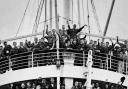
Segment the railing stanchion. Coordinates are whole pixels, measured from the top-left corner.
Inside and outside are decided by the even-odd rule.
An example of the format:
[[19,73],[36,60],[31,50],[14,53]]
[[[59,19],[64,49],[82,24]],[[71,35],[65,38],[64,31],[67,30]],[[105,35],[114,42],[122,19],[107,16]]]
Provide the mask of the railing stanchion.
[[108,64],[109,60],[108,55],[107,53],[107,61],[106,59],[107,65],[107,69],[108,71],[108,66],[109,62]]
[[[128,75],[128,70],[127,69],[128,65],[128,61],[126,59],[126,75]],[[128,55],[127,58],[128,60]]]
[[114,53],[110,52],[110,70],[112,67],[111,68],[112,65],[112,58],[113,54]]
[[8,57],[9,61],[9,71],[13,69],[12,68],[11,69],[12,65],[11,59],[12,58]]
[[33,56],[34,56],[32,51],[32,66],[33,68],[34,66],[34,57]]
[[85,52],[83,50],[83,66],[85,66]]
[[91,89],[91,85],[92,75],[92,63],[93,65],[92,56],[92,50],[89,50],[88,55],[87,63],[86,63],[88,70],[87,79],[86,83],[87,81],[87,85],[86,89]]

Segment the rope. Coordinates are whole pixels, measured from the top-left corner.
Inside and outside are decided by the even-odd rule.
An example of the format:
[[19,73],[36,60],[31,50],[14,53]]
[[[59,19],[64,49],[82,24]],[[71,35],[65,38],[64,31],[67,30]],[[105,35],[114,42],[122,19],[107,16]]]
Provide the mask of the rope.
[[73,6],[73,0],[72,1],[72,25],[73,23],[73,8],[74,4]]
[[[89,9],[88,0],[87,1],[87,15],[88,27],[89,33],[90,35],[90,23],[89,19],[90,15],[89,17],[90,12],[89,14]],[[90,36],[89,35],[89,40],[90,40]]]
[[[33,27],[33,31],[32,31],[32,34],[36,30],[34,29],[35,27],[38,27],[39,23],[37,22],[37,20],[40,20],[40,16],[42,15],[39,12],[40,11],[39,9],[40,9],[40,7],[41,7],[41,11],[42,11],[42,8],[43,6],[41,6],[41,4],[44,5],[44,3],[45,1],[43,0],[43,4],[42,4],[42,0],[40,2],[39,6],[38,6],[38,9],[37,9],[37,15],[36,15],[35,23]],[[39,16],[39,19],[38,16]],[[40,16],[39,15],[40,15]]]
[[18,34],[20,29],[23,22],[28,8],[30,1],[31,0],[28,0],[24,13],[24,14],[21,20],[20,24],[16,33],[16,38]]
[[[85,23],[85,13],[84,8],[84,4],[83,0],[82,1],[82,5],[83,13],[84,25]],[[84,29],[85,29],[85,28],[84,27]]]
[[47,21],[47,0],[45,0],[45,18],[44,27],[44,31],[47,23],[46,19]]
[[96,12],[96,8],[95,7],[94,2],[95,1],[91,0],[91,2],[93,10],[94,18],[98,28],[99,33],[101,36],[101,28],[99,22],[98,16]]
[[53,19],[55,19],[55,17],[48,19],[39,23],[40,24],[47,22]]
[[79,23],[76,21],[74,21],[68,18],[62,16],[58,16],[61,17],[63,19],[65,19],[67,21],[71,21],[75,23]]

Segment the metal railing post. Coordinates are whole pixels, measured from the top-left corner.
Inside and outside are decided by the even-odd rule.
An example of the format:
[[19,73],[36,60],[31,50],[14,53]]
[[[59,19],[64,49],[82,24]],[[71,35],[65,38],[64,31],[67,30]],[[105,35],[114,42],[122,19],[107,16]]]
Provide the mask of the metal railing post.
[[[128,65],[128,61],[126,59],[126,75],[128,75],[128,70],[127,69]],[[127,58],[128,60],[128,56],[127,54]]]
[[9,61],[9,71],[13,69],[10,67],[12,67],[12,63],[10,57],[8,57]]
[[92,75],[92,63],[93,65],[92,56],[92,50],[89,50],[88,55],[87,63],[86,64],[88,69],[87,80],[87,85],[86,89],[91,89],[91,85]]
[[31,62],[32,66],[33,68],[34,66],[34,59],[33,55],[34,56],[32,51],[32,64]]
[[112,57],[113,53],[111,51],[110,54],[110,68],[111,70],[112,61]]
[[107,65],[107,69],[108,71],[108,66],[109,62],[108,64],[109,60],[108,55],[107,53],[107,61],[106,59]]
[[83,50],[83,68],[85,65],[85,52]]

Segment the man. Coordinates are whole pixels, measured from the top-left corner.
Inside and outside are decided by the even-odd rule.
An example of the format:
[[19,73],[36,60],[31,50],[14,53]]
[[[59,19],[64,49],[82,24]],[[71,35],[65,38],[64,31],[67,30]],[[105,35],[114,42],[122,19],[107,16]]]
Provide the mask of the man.
[[32,87],[31,82],[27,82],[27,89],[32,89]]
[[4,42],[4,47],[3,52],[4,56],[8,56],[12,53],[11,52],[12,47],[11,46],[6,43],[8,42]]
[[32,41],[27,41],[26,39],[25,43],[25,47],[26,47],[28,51],[32,51],[33,46],[31,42]]
[[77,80],[75,83],[75,85],[70,89],[79,89],[79,85]]
[[84,88],[82,84],[82,82],[77,83],[79,84],[79,89],[83,89]]
[[108,54],[110,50],[109,42],[106,42],[105,47],[105,53],[107,53]]
[[82,29],[86,26],[88,25],[85,25],[78,29],[76,28],[76,24],[74,24],[72,30],[70,27],[69,23],[67,21],[68,25],[68,28],[67,33],[69,36],[69,38],[73,38],[74,37],[81,31],[82,31]]
[[34,37],[33,49],[32,47],[33,51],[35,51],[36,52],[40,50],[40,47],[37,36],[35,39]]
[[23,42],[20,42],[19,51],[19,53],[27,52],[27,48],[24,46]]
[[40,50],[44,50],[48,48],[46,47],[47,45],[46,41],[45,43],[45,38],[41,38],[41,40],[40,38],[38,43]]
[[57,85],[54,79],[55,78],[51,78],[51,82],[48,89],[57,89]]
[[26,89],[25,83],[21,83],[21,88],[19,89]]
[[45,79],[42,79],[41,84],[41,89],[47,89],[46,86],[47,86],[46,81]]
[[55,29],[51,30],[53,31],[48,31],[48,27],[47,25],[46,32],[47,36],[43,37],[46,38],[48,42],[47,43],[47,48],[51,49],[55,48],[56,37],[55,34]]
[[97,89],[101,89],[98,82],[97,84],[96,82],[96,87]]
[[0,45],[0,59],[2,56],[3,48],[4,47]]
[[18,54],[19,52],[17,45],[17,43],[15,42],[13,42],[13,48],[11,50],[11,55]]

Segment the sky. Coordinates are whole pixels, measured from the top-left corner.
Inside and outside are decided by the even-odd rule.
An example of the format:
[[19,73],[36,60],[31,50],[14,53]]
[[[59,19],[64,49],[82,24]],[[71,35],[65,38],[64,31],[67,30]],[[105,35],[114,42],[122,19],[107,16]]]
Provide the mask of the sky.
[[[23,16],[28,0],[0,0],[0,40],[7,39],[5,38],[15,37],[18,29],[18,27]],[[127,28],[128,21],[128,17],[127,19],[128,14],[127,10],[128,6],[128,0],[116,0],[115,3],[112,15],[108,29],[107,34],[107,36],[112,37],[120,36],[119,37],[119,38],[128,39],[128,26]],[[18,34],[19,35],[31,34],[32,32],[33,25],[35,18],[34,18],[36,14],[37,7],[39,3],[39,0],[31,0],[30,6],[29,7],[27,11],[25,19]],[[94,2],[96,9],[99,20],[100,26],[101,26],[101,30],[103,33],[106,22],[109,10],[110,10],[110,8],[112,0],[94,0]],[[92,27],[91,28],[91,33],[95,33],[98,34],[98,29],[97,31],[96,25],[94,21],[94,18],[92,12],[91,6],[89,5],[90,14],[91,18],[90,19],[90,23]],[[86,9],[87,5],[86,4],[86,0],[84,0],[85,4],[84,5],[85,17],[87,17]],[[84,20],[86,20],[85,23],[87,23],[87,19]],[[44,26],[40,26],[41,29]]]

